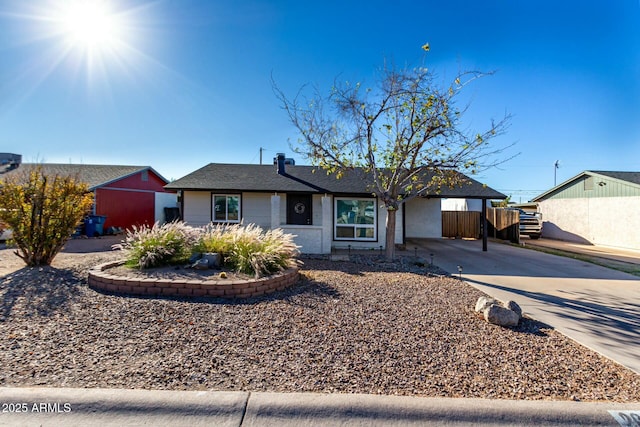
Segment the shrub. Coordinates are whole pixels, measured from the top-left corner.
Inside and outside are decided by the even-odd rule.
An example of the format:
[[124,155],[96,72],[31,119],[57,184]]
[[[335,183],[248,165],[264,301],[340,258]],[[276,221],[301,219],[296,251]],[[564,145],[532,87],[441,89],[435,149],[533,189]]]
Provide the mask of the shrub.
[[232,225],[216,224],[211,223],[201,229],[201,233],[198,242],[194,248],[194,252],[207,253],[218,253],[222,255],[227,254],[231,251],[233,242],[233,236],[239,227],[237,224]]
[[231,251],[223,256],[226,263],[239,272],[254,275],[256,278],[283,270],[296,265],[295,257],[298,253],[298,248],[293,241],[293,235],[284,233],[281,229],[264,231],[257,225],[251,224],[245,227],[237,227],[230,231],[230,237],[232,241]]
[[190,256],[192,249],[198,240],[199,236],[198,230],[181,222],[172,222],[161,225],[157,222],[151,227],[146,226],[135,227],[128,232],[121,244],[115,246],[125,251],[126,265],[132,267],[145,268],[182,263],[186,262]]
[[211,252],[220,254],[225,266],[238,272],[249,274],[259,277],[277,272],[296,265],[295,257],[298,253],[298,248],[293,241],[293,235],[285,234],[281,229],[264,231],[259,226],[252,224],[244,226],[238,224],[230,225],[218,225],[210,224],[202,228],[193,228],[181,222],[175,222],[160,226],[157,222],[152,228],[146,227],[136,228],[127,234],[126,239],[118,247],[126,251],[127,266],[145,268],[186,262],[193,252]]
[[89,213],[93,200],[93,194],[88,191],[88,186],[75,176],[46,175],[40,165],[7,175],[0,183],[0,218],[13,233],[12,239],[17,249],[16,254],[29,266],[50,265],[55,257],[83,219]]

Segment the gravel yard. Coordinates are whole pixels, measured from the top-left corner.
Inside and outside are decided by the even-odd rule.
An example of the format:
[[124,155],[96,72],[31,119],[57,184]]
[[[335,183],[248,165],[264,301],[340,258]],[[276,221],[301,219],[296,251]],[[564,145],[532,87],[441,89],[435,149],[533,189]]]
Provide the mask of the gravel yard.
[[19,268],[20,262],[9,249],[0,250],[0,386],[94,387],[193,390],[237,390],[295,392],[330,392],[517,399],[528,399],[640,401],[640,376],[573,342],[544,325],[526,318],[515,331],[490,325],[474,314],[474,305],[481,292],[453,278],[429,277],[416,267],[379,264],[364,256],[361,263],[305,260],[302,282],[286,291],[241,302],[221,299],[191,300],[126,297],[97,293],[86,286],[86,270],[99,263],[119,258],[118,252],[70,252],[59,254],[52,267],[37,269]]

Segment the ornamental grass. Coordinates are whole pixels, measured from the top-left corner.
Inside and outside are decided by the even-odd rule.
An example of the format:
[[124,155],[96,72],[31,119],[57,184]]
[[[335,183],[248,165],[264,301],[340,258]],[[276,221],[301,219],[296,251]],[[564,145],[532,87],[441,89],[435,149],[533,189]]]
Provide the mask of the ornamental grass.
[[151,228],[145,225],[138,227],[134,226],[132,230],[128,232],[121,244],[114,246],[125,251],[126,255],[126,265],[130,267],[137,267],[141,269],[178,264],[187,262],[191,254],[192,249],[199,239],[199,234],[198,230],[181,222],[174,222],[162,224],[156,222]]
[[265,230],[254,224],[245,225],[237,224],[212,224],[199,228],[189,226],[182,222],[174,222],[161,225],[157,223],[152,227],[142,226],[128,232],[124,241],[116,247],[126,252],[126,266],[137,267],[141,269],[186,263],[194,253],[217,253],[221,255],[224,267],[239,273],[249,274],[257,278],[279,272],[297,265],[296,257],[299,253],[299,248],[293,241],[294,235],[284,233],[282,229]]

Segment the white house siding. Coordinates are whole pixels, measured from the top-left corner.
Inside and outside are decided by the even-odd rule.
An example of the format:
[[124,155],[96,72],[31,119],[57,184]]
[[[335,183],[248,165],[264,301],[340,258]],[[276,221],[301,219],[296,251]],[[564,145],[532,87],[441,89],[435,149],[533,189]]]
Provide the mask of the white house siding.
[[[322,201],[323,195],[315,195],[315,193],[312,197],[312,225],[322,225],[322,218],[323,213],[322,208]],[[330,198],[331,202],[334,199]]]
[[442,217],[440,199],[415,198],[405,203],[406,209],[406,238],[438,238],[442,237]]
[[277,195],[280,199],[279,210],[279,223],[280,225],[284,225],[286,224],[287,216],[287,197],[285,193],[277,193]]
[[640,197],[607,197],[600,198],[551,199],[540,201],[540,208],[544,220],[543,237],[593,244],[640,250]]
[[183,220],[187,223],[194,226],[200,226],[208,224],[211,220],[211,193],[207,191],[183,191],[183,198],[184,203],[183,208]]
[[242,193],[242,201],[241,212],[244,224],[248,224],[253,223],[265,229],[271,228],[271,193]]
[[441,199],[441,211],[471,211],[482,212],[482,200],[480,199],[449,198]]
[[[286,194],[278,193],[276,198],[271,197],[276,193],[243,193],[241,210],[244,224],[254,223],[266,229],[276,226],[283,228],[285,232],[297,235],[296,243],[301,246],[304,253],[329,253],[331,246],[338,248],[346,248],[350,245],[354,249],[378,249],[385,244],[386,234],[386,208],[378,207],[377,239],[373,241],[333,241],[334,225],[334,200],[333,196],[328,196],[323,208],[323,195],[313,195],[313,226],[286,225]],[[184,200],[183,217],[186,223],[196,226],[207,225],[211,220],[211,191],[184,191],[183,196]],[[441,222],[439,204],[438,200],[421,200],[415,209],[425,208],[429,210],[420,217],[422,229],[427,230],[426,237],[441,236]],[[396,215],[396,223],[395,242],[400,245],[403,241],[403,205]],[[272,222],[272,209],[279,213],[279,218]],[[433,221],[425,222],[424,217],[432,217]],[[408,216],[406,221],[415,228],[416,224],[412,224]],[[323,215],[327,215],[327,220],[323,221]],[[413,216],[419,217],[417,213]]]

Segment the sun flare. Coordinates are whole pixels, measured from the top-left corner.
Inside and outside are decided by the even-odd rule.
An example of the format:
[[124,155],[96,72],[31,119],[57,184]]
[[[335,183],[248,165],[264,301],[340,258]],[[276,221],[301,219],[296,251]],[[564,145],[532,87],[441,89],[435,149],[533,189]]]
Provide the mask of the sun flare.
[[72,1],[67,3],[65,8],[61,10],[59,15],[56,20],[60,32],[71,46],[76,47],[92,49],[113,48],[121,39],[124,35],[117,15],[110,10],[109,5],[106,1],[96,0],[86,0],[84,1]]
[[5,7],[0,0],[0,17],[4,15],[15,27],[8,47],[19,49],[29,46],[25,51],[34,53],[27,56],[16,79],[31,85],[23,91],[25,99],[52,76],[62,77],[73,87],[84,87],[92,97],[104,96],[108,99],[110,90],[115,86],[114,82],[149,80],[149,70],[165,70],[165,66],[148,53],[145,48],[152,45],[147,28],[154,25],[157,7],[163,3],[153,0],[7,0],[13,7]]

